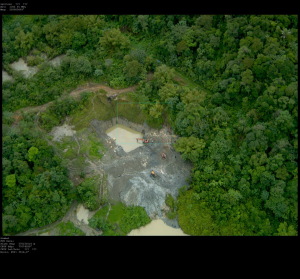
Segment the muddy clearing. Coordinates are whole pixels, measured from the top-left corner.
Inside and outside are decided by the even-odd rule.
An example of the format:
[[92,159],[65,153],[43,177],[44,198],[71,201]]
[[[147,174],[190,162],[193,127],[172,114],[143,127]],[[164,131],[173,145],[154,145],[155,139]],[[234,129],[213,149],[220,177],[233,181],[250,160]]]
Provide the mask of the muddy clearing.
[[[189,179],[192,166],[190,162],[183,161],[179,153],[175,151],[170,143],[172,142],[172,136],[166,127],[159,131],[149,128],[147,124],[141,125],[123,120],[124,124],[127,122],[127,126],[135,126],[133,130],[140,131],[144,131],[144,136],[150,139],[150,142],[139,147],[129,152],[125,152],[122,147],[116,144],[116,142],[105,133],[106,129],[110,121],[100,121],[94,120],[90,123],[96,132],[98,137],[102,139],[105,144],[108,151],[99,163],[99,168],[103,169],[108,176],[107,182],[109,197],[113,200],[122,202],[127,205],[134,205],[143,207],[150,218],[163,217],[163,211],[162,209],[165,205],[165,198],[167,193],[172,195],[176,200],[179,188],[188,184],[187,179]],[[163,152],[167,154],[167,159],[163,159],[161,155]],[[156,176],[152,178],[151,173],[152,169],[155,172]],[[122,122],[121,118],[118,123]]]
[[[88,176],[100,174],[102,181],[104,173],[108,176],[105,183],[109,202],[115,202],[120,201],[126,205],[134,205],[143,207],[151,219],[160,219],[167,225],[176,229],[180,228],[176,219],[172,220],[166,218],[165,211],[166,207],[165,200],[167,193],[171,194],[176,201],[179,188],[188,184],[192,167],[191,162],[183,161],[179,153],[171,146],[178,137],[172,134],[170,128],[165,127],[159,131],[151,128],[146,123],[138,124],[119,117],[117,122],[117,117],[107,121],[92,120],[86,128],[78,132],[68,125],[68,118],[64,125],[55,127],[48,135],[52,136],[52,140],[47,140],[53,145],[56,141],[60,142],[66,137],[71,137],[74,143],[60,152],[65,153],[71,149],[76,153],[75,158],[68,160],[69,177],[76,186],[84,180],[78,175],[83,172]],[[87,235],[99,235],[103,234],[87,226],[87,220],[92,217],[95,212],[84,212],[83,208],[77,206],[77,202],[73,201],[70,209],[64,217],[52,224],[41,228],[30,230],[18,235],[27,235],[37,233],[47,234],[46,230],[54,229],[47,235],[56,235],[54,227],[61,222],[72,221],[76,227],[80,229]],[[149,139],[149,143],[141,144],[133,150],[124,150],[121,144],[105,133],[107,130],[117,124],[122,125],[139,133],[142,138]],[[79,97],[81,92],[88,91],[96,92],[101,88],[108,92],[107,96],[135,90],[135,86],[124,89],[116,90],[100,84],[96,85],[89,85],[83,88],[77,88],[68,95],[75,97]],[[101,159],[91,158],[85,147],[90,136],[96,137],[103,144],[105,151]],[[43,111],[52,102],[33,108],[29,107],[22,110]],[[162,158],[161,153],[168,155],[166,159]],[[84,221],[78,220],[78,211],[80,216]],[[151,176],[151,171],[155,172],[155,177]],[[82,217],[81,213],[85,213],[84,219]],[[78,159],[82,159],[80,164]]]

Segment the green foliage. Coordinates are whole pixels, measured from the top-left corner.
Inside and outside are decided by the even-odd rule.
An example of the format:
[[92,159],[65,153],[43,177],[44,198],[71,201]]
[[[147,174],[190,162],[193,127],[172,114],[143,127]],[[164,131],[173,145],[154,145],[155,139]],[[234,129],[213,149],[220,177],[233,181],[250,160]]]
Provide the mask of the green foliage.
[[94,217],[101,217],[106,218],[107,212],[108,214],[109,207],[110,206],[106,205],[104,206],[100,209],[94,214]]
[[105,149],[102,143],[100,142],[96,139],[91,136],[89,136],[89,140],[91,141],[91,145],[89,149],[89,154],[90,156],[94,156],[100,159],[102,158],[104,153],[105,153]]
[[156,70],[154,74],[154,78],[156,83],[158,87],[161,87],[167,83],[172,82],[174,77],[175,77],[175,70],[170,68],[164,64],[156,68]]
[[282,222],[284,223],[280,223],[279,228],[277,229],[278,233],[273,234],[275,235],[280,236],[296,236],[298,235],[297,232],[292,225],[288,226],[286,222]]
[[[135,104],[128,102],[123,101],[117,105],[118,101],[113,101],[113,105],[118,114],[118,117],[123,117],[129,120],[130,121],[134,121],[134,122],[142,124],[146,119],[145,115],[142,112],[139,106],[139,104]],[[130,93],[127,93],[126,98],[126,99],[130,99]]]
[[169,219],[173,219],[175,218],[177,213],[176,212],[176,202],[174,198],[173,198],[171,194],[167,193],[165,202],[170,208],[171,209],[167,212],[167,216]]
[[136,77],[139,74],[140,70],[140,65],[138,61],[137,60],[133,60],[133,61],[128,62],[125,68],[124,67],[124,72],[127,77],[130,78]]
[[113,223],[117,223],[122,219],[125,209],[124,205],[120,202],[112,206],[108,216],[107,220],[113,224]]
[[30,161],[34,161],[35,155],[37,155],[39,151],[36,147],[32,146],[34,147],[31,147],[28,151],[28,159],[29,163]]
[[210,152],[211,156],[209,156],[213,159],[218,160],[222,160],[224,159],[226,154],[230,151],[232,144],[231,140],[226,140],[224,136],[225,136],[223,132],[221,131],[219,131],[217,135],[216,135],[214,139],[211,143],[209,147]]
[[167,99],[173,98],[178,95],[180,95],[177,92],[177,88],[171,83],[166,83],[159,91],[159,95],[163,102],[167,102],[169,100]]
[[215,105],[219,105],[222,104],[223,98],[221,94],[219,93],[215,93],[212,97],[212,103],[217,104]]
[[[15,233],[27,228],[45,224],[57,219],[66,208],[63,197],[73,195],[52,190],[52,172],[58,165],[46,143],[41,140],[41,132],[24,123],[35,119],[23,115],[22,131],[10,126],[15,120],[11,115],[14,111],[27,106],[37,106],[55,100],[39,118],[38,124],[47,131],[62,123],[64,117],[73,115],[72,123],[79,130],[87,126],[92,119],[107,120],[116,115],[116,101],[108,103],[106,96],[97,95],[91,100],[89,96],[83,102],[67,99],[63,101],[58,98],[88,81],[96,83],[107,83],[114,88],[123,88],[139,83],[133,101],[153,103],[141,104],[139,108],[134,104],[118,106],[120,115],[129,117],[139,123],[147,122],[151,127],[159,128],[164,122],[170,119],[170,110],[161,102],[172,102],[175,132],[180,136],[176,146],[184,159],[190,159],[194,165],[191,184],[195,195],[190,205],[192,198],[182,199],[182,208],[189,206],[192,213],[185,215],[181,212],[181,220],[192,234],[249,235],[273,235],[279,233],[288,234],[298,230],[297,201],[297,174],[293,171],[297,169],[298,139],[298,99],[297,56],[298,27],[296,15],[201,15],[54,15],[50,16],[32,15],[7,15],[3,17],[2,44],[3,68],[14,78],[14,82],[4,82],[2,86],[3,132],[3,180],[4,207],[3,227],[5,233]],[[17,61],[21,56],[31,65],[38,65],[39,70],[33,77],[26,79],[9,67],[10,63]],[[67,53],[60,66],[52,67],[50,63],[42,63],[39,52],[46,53],[49,59],[61,54]],[[96,142],[87,147],[92,155],[97,155]],[[6,185],[6,178],[15,174],[15,184]],[[204,226],[197,220],[197,211],[205,219]],[[116,229],[108,228],[105,234],[121,233]],[[39,153],[29,155],[30,147],[36,147]],[[66,156],[75,157],[76,153],[68,150]],[[42,184],[51,195],[43,192]],[[190,191],[180,191],[182,196]],[[44,205],[42,211],[37,205]]]
[[77,50],[81,47],[86,44],[87,41],[86,36],[85,34],[79,32],[75,32],[73,36],[73,40],[72,47],[73,49]]
[[103,231],[103,233],[107,232],[112,226],[111,224],[107,222],[105,218],[100,216],[101,217],[95,217],[95,216],[90,219],[89,220],[89,226],[95,229],[97,228]]
[[181,138],[174,144],[175,150],[182,153],[182,157],[184,160],[187,159],[191,160],[194,164],[196,164],[203,153],[203,149],[204,149],[206,144],[204,140],[200,140],[197,138],[193,136],[192,136],[188,138],[184,137]]
[[16,179],[15,174],[10,174],[12,175],[8,175],[6,178],[6,185],[11,188],[14,188],[16,184]]
[[5,209],[3,217],[3,235],[10,235],[19,233],[28,229],[47,225],[54,222],[65,214],[69,207],[72,197],[72,184],[68,179],[66,170],[61,164],[61,159],[54,155],[53,148],[47,144],[47,141],[43,139],[40,131],[35,129],[33,123],[29,123],[20,121],[18,128],[11,128],[16,130],[22,136],[10,138],[10,141],[3,140],[3,172],[6,176],[3,184],[9,187],[3,187],[3,208]]
[[164,107],[158,102],[156,102],[155,105],[151,106],[149,113],[151,117],[156,118],[156,119],[161,117],[162,112]]
[[100,184],[99,186],[100,181],[100,177],[99,176],[95,176],[86,179],[81,183],[77,186],[76,190],[77,194],[80,199],[88,209],[92,211],[97,209],[99,206],[100,201],[99,200],[99,190]]
[[193,191],[189,190],[183,194],[178,196],[177,202],[178,206],[178,221],[180,226],[184,232],[190,235],[218,235],[214,222],[212,218],[212,214],[209,209],[207,209],[204,202],[199,202],[194,198]]
[[80,102],[72,98],[68,97],[67,97],[63,99],[59,98],[54,101],[46,110],[45,112],[41,114],[41,121],[40,121],[42,128],[46,130],[46,131],[50,131],[54,128],[52,127],[59,125],[65,116],[75,115],[73,114],[77,113],[81,113],[84,108],[84,106],[90,98],[91,97],[91,93],[87,92],[83,92],[87,94],[87,95],[82,94]]
[[111,54],[116,51],[118,50],[123,51],[128,49],[130,45],[130,40],[117,29],[115,28],[111,28],[113,29],[108,30],[103,33],[103,37],[101,37],[99,42],[102,47],[108,52]]
[[145,226],[147,224],[151,222],[151,221],[143,207],[135,206],[128,206],[124,211],[124,213],[120,222],[120,227],[123,232],[127,234],[133,229],[135,229],[141,226]]
[[59,230],[58,235],[63,236],[85,236],[85,233],[80,230],[81,229],[76,228],[72,221],[68,221],[67,223],[63,222],[62,222],[56,227],[60,229]]
[[151,221],[144,209],[140,207],[131,206],[127,207],[119,202],[118,204],[112,205],[106,220],[106,217],[109,209],[108,205],[105,206],[98,211],[89,221],[89,226],[95,229],[97,228],[103,231],[103,236],[111,236],[124,235],[128,234],[131,230],[147,224]]
[[82,171],[80,174],[81,179],[82,178],[85,178],[85,173]]
[[12,118],[13,114],[14,113],[7,111],[5,111],[1,114],[3,115],[2,120],[3,123],[9,125],[11,125],[14,121],[13,116]]
[[92,71],[91,63],[89,61],[86,57],[81,56],[77,58],[79,59],[73,58],[71,58],[70,63],[70,67],[71,71],[72,71],[77,75],[82,73],[87,75],[91,73]]

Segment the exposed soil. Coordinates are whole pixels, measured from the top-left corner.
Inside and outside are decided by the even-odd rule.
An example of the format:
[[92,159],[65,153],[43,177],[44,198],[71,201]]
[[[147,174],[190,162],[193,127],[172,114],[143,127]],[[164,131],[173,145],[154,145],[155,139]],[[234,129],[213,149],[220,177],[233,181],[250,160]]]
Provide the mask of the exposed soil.
[[[127,126],[135,126],[134,129],[140,132],[144,130],[150,140],[150,142],[127,153],[110,138],[105,133],[110,121],[99,121],[95,120],[91,121],[91,126],[96,130],[98,137],[102,139],[108,151],[101,160],[97,163],[97,167],[104,170],[108,177],[108,188],[109,198],[115,201],[121,201],[127,205],[138,205],[144,207],[149,217],[153,218],[157,215],[163,218],[163,211],[162,209],[165,205],[165,197],[168,192],[176,199],[180,187],[188,184],[185,178],[189,178],[192,164],[182,160],[180,154],[174,150],[171,144],[172,140],[172,136],[166,127],[159,131],[149,128],[146,124],[142,125],[130,122],[123,119],[119,119],[120,124],[127,123]],[[162,159],[161,155],[163,152],[167,154],[167,159]],[[157,174],[154,178],[150,175],[152,170]]]
[[[89,176],[93,174],[99,174],[103,183],[104,173],[107,175],[107,180],[100,190],[100,197],[107,192],[110,202],[120,201],[127,205],[138,205],[144,208],[151,219],[155,219],[160,218],[168,225],[174,228],[179,228],[178,223],[176,219],[170,220],[166,218],[164,213],[166,209],[165,200],[166,194],[169,193],[176,199],[180,187],[188,184],[186,179],[190,179],[190,174],[192,167],[191,163],[181,159],[180,153],[176,152],[171,144],[179,137],[172,135],[170,127],[165,127],[159,131],[151,128],[146,123],[142,124],[134,123],[119,117],[118,123],[133,129],[143,134],[143,137],[151,141],[127,153],[111,138],[105,132],[106,130],[117,123],[117,118],[105,121],[92,120],[87,128],[84,132],[88,134],[92,133],[100,139],[105,148],[106,152],[100,160],[91,160],[87,155],[83,155],[85,159],[84,167],[72,166],[72,159],[68,164],[68,168],[70,172],[70,178],[74,183],[75,186],[83,181],[78,175],[78,171],[83,172]],[[87,235],[98,235],[102,234],[77,219],[76,212],[77,202],[73,201],[70,209],[63,218],[48,226],[27,231],[18,235],[33,235],[53,228],[62,221],[66,222],[71,221]],[[135,90],[136,86],[129,87],[124,89],[112,89],[102,84],[94,85],[88,84],[87,86],[78,88],[70,93],[69,96],[78,97],[80,93],[88,90],[95,92],[101,89],[106,90],[109,96]],[[60,140],[67,135],[72,135],[77,144],[76,152],[78,155],[81,147],[79,141],[80,137],[72,126],[67,125],[69,120],[67,118],[65,124],[59,127],[55,127],[50,134],[54,136],[52,140]],[[23,109],[25,112],[30,110],[38,112],[45,110],[51,102],[34,108],[30,107]],[[167,159],[162,159],[161,155],[163,152],[167,154]],[[89,219],[97,212],[89,212]],[[155,177],[150,176],[152,170],[156,173]],[[15,112],[15,119],[20,112],[20,110]],[[55,235],[55,230],[49,234],[50,235]],[[46,140],[53,145],[52,141]]]
[[50,133],[52,135],[53,135],[52,141],[59,141],[65,136],[72,136],[77,133],[75,132],[77,131],[72,130],[72,127],[65,124],[62,126],[58,126],[54,127]]

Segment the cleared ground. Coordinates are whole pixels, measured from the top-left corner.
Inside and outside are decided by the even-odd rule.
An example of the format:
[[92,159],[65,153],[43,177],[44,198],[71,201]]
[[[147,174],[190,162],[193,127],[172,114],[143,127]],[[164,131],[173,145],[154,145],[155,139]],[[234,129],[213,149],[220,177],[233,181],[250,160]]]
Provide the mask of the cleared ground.
[[[99,173],[102,180],[105,175],[105,189],[100,189],[101,195],[107,195],[109,204],[121,201],[127,205],[138,205],[144,208],[151,219],[160,218],[171,227],[178,228],[177,221],[164,218],[165,202],[166,193],[170,193],[176,200],[180,186],[188,185],[187,179],[190,175],[192,164],[182,160],[180,154],[174,151],[171,144],[176,138],[172,134],[169,128],[165,127],[159,131],[149,127],[143,120],[143,116],[139,111],[135,112],[131,106],[124,106],[125,110],[130,110],[130,117],[139,119],[138,123],[131,122],[123,118],[118,118],[119,123],[142,133],[144,137],[150,139],[150,143],[141,146],[134,150],[127,152],[105,133],[106,129],[116,124],[116,117],[111,113],[113,105],[107,102],[107,95],[118,94],[117,98],[126,98],[125,92],[133,91],[135,87],[118,90],[110,89],[105,92],[98,89],[108,89],[108,87],[101,85],[91,85],[84,88],[79,88],[69,94],[74,97],[78,97],[82,91],[92,91],[96,93],[90,101],[86,112],[66,118],[63,125],[55,127],[47,136],[48,143],[55,147],[56,152],[63,159],[64,163],[69,170],[69,177],[76,186],[84,180],[81,176],[84,172],[85,178]],[[66,215],[55,223],[42,228],[31,230],[19,235],[32,235],[36,234],[51,235],[59,235],[60,231],[55,227],[62,222],[70,221],[86,235],[98,235],[102,233],[91,228],[86,224],[77,220],[76,213],[77,203],[75,201]],[[24,111],[36,111],[37,115],[47,107],[50,103],[33,108],[25,108]],[[167,159],[161,159],[162,152],[167,153]],[[77,230],[68,225],[63,225],[61,229],[65,226],[70,230]],[[150,175],[152,170],[156,173],[156,178]],[[93,216],[95,212],[89,212],[89,219]],[[108,120],[104,122],[103,118]],[[19,114],[18,110],[15,115]]]

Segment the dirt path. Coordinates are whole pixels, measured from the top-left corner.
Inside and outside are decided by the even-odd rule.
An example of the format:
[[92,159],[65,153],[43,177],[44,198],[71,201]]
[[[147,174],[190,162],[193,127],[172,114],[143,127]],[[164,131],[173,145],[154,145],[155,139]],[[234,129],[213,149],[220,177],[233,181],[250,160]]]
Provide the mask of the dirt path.
[[53,223],[50,224],[43,227],[41,227],[29,230],[26,231],[18,234],[15,236],[24,236],[28,235],[37,234],[41,231],[50,230],[54,228],[56,226],[63,221],[67,221],[69,220],[71,215],[74,210],[76,210],[77,202],[78,201],[72,201],[69,211],[63,217],[59,219]]
[[[66,222],[70,221],[78,228],[85,233],[86,236],[90,236],[101,235],[102,231],[98,231],[92,228],[88,225],[83,222],[79,221],[77,217],[77,210],[78,202],[75,200],[73,200],[69,209],[64,216],[53,223],[48,225],[30,230],[17,234],[17,236],[39,235],[39,233],[43,233],[46,231],[50,231],[50,235],[54,235],[51,232],[56,226],[62,222]],[[87,161],[90,165],[91,170],[97,171],[96,173],[100,174],[100,181],[99,198],[100,200],[105,191],[104,186],[104,172],[86,156]],[[89,211],[89,215],[88,219],[92,218],[92,216],[100,209],[93,211]],[[109,203],[109,211],[111,207]],[[108,213],[106,217],[108,217]]]
[[[78,220],[76,214],[76,209],[78,205],[77,201],[72,201],[70,208],[63,218],[61,218],[53,223],[48,225],[23,232],[16,235],[17,236],[40,235],[38,234],[41,232],[50,231],[54,229],[56,226],[62,222],[66,222],[67,223],[69,221],[73,222],[74,225],[86,234],[86,236],[90,236],[101,235],[103,231],[97,231],[86,224]],[[91,212],[90,210],[89,214],[89,220],[99,209],[96,210]]]
[[[95,92],[101,89],[105,90],[107,93],[108,97],[116,94],[118,95],[125,92],[135,91],[137,87],[137,85],[122,89],[114,89],[107,86],[101,84],[93,85],[88,84],[84,86],[80,86],[76,89],[69,93],[69,96],[76,98],[79,98],[81,93],[86,91]],[[13,117],[17,120],[21,114],[21,111],[27,112],[31,111],[32,112],[42,112],[46,110],[46,108],[54,101],[52,101],[45,104],[39,106],[31,107],[31,106],[20,109],[14,112],[14,116]],[[98,94],[103,95],[103,92]]]

